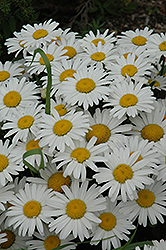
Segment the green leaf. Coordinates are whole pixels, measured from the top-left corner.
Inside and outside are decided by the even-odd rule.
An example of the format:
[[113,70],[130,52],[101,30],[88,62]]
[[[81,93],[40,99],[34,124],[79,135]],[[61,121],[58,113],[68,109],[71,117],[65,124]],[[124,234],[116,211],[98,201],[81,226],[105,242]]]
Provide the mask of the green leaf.
[[28,151],[24,153],[23,158],[23,162],[32,172],[37,173],[38,173],[38,169],[37,171],[36,168],[35,168],[25,159],[28,157],[32,155],[39,154],[41,155],[41,162],[39,167],[39,171],[40,169],[44,169],[44,160],[42,150],[39,148],[35,148],[37,149],[33,149]]
[[42,49],[39,48],[34,50],[34,54],[30,65],[31,67],[31,63],[32,64],[37,53],[39,53],[43,59],[44,62],[46,66],[48,79],[46,91],[46,101],[45,112],[46,114],[50,114],[50,92],[52,85],[52,81],[51,66],[49,61],[45,53]]

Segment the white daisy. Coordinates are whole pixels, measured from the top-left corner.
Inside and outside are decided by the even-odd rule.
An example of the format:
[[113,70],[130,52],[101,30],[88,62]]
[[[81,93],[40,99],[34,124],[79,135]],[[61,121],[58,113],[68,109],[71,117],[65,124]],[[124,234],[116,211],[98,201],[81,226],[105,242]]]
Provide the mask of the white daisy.
[[148,176],[153,173],[153,169],[147,165],[147,159],[142,159],[141,161],[137,161],[140,154],[140,151],[135,151],[132,155],[129,148],[118,148],[114,147],[112,154],[106,154],[107,158],[106,167],[99,168],[99,172],[93,176],[99,184],[104,183],[100,189],[101,193],[108,189],[109,189],[108,196],[112,199],[110,200],[114,202],[117,198],[120,191],[123,202],[125,202],[128,198],[132,200],[137,197],[136,192],[136,188],[144,188],[145,184],[149,184],[153,183],[153,179]]
[[62,152],[65,150],[65,145],[74,147],[74,141],[72,140],[80,140],[83,138],[89,127],[89,121],[87,115],[84,115],[82,111],[74,113],[74,111],[73,110],[65,115],[65,116],[60,117],[57,111],[56,110],[52,110],[52,115],[44,114],[43,114],[39,124],[38,124],[41,129],[39,130],[38,135],[36,139],[40,139],[39,146],[42,147],[46,145],[50,146],[49,147],[49,152],[52,154],[56,147]]
[[145,47],[124,47],[120,45],[117,45],[115,48],[117,53],[119,57],[124,56],[126,60],[129,53],[130,54],[135,54],[135,60],[136,60],[141,56],[147,57],[148,55],[148,53]]
[[5,186],[5,185],[8,181],[11,182],[13,181],[13,179],[12,175],[18,175],[19,170],[20,171],[24,171],[24,168],[21,166],[12,158],[11,153],[13,149],[13,144],[9,145],[9,140],[7,140],[3,143],[1,139],[0,141],[0,185]]
[[90,68],[84,67],[83,68],[83,69],[74,74],[74,78],[68,78],[68,80],[63,83],[63,81],[59,89],[59,94],[63,96],[65,101],[70,104],[74,106],[77,102],[79,106],[83,105],[83,107],[86,111],[91,105],[91,108],[94,104],[98,105],[99,104],[99,100],[107,100],[107,96],[109,95],[109,87],[106,85],[110,83],[110,82],[106,72],[105,73],[103,69],[91,67]]
[[6,61],[5,64],[2,64],[2,62],[0,62],[0,85],[8,79],[10,79],[14,77],[18,76],[22,74],[21,72],[22,70],[20,66],[21,66],[21,64],[14,62],[16,63],[9,62],[11,61]]
[[13,115],[15,110],[17,111],[21,109],[19,107],[24,108],[37,101],[38,96],[37,98],[36,94],[39,92],[36,85],[34,83],[26,81],[26,78],[22,78],[20,81],[16,78],[13,78],[6,81],[6,85],[4,85],[0,86],[0,114],[1,120],[5,119],[7,115],[8,116],[12,116]]
[[50,100],[51,112],[52,114],[52,110],[56,109],[55,110],[58,112],[59,116],[63,116],[70,112],[72,110],[74,110],[75,112],[76,106],[71,106],[71,105],[66,103],[60,96],[58,97],[59,96],[55,97],[55,101],[51,98]]
[[135,31],[129,30],[130,31],[121,32],[122,35],[119,35],[118,38],[117,44],[120,44],[121,46],[128,47],[133,47],[144,46],[146,47],[147,42],[151,37],[151,35],[153,31],[152,29],[149,29],[149,27],[145,27],[144,29],[140,29],[139,31],[138,27]]
[[74,237],[70,235],[66,238],[64,240],[59,238],[59,235],[58,235],[53,232],[51,233],[49,230],[47,225],[44,225],[44,236],[40,235],[39,233],[35,232],[34,235],[36,237],[34,240],[30,240],[26,242],[27,247],[28,245],[28,250],[50,250],[60,246],[67,245],[69,244],[70,245],[62,248],[66,250],[74,249],[76,248],[76,244],[73,244],[75,243],[71,241],[74,240]]
[[165,112],[165,108],[163,107],[161,111],[159,108],[157,108],[150,113],[147,113],[143,112],[139,114],[140,115],[134,118],[130,117],[131,122],[135,125],[132,130],[131,133],[131,134],[138,135],[144,139],[144,140],[153,141],[157,144],[164,135],[166,132],[166,120],[164,120]]
[[90,167],[93,171],[98,172],[98,168],[95,163],[98,162],[103,162],[106,160],[102,153],[106,150],[107,150],[107,146],[103,144],[97,145],[95,146],[97,139],[96,137],[92,137],[87,144],[86,140],[78,141],[75,142],[75,147],[66,147],[65,152],[58,152],[58,153],[54,155],[52,162],[62,162],[57,165],[57,169],[60,169],[63,165],[64,167],[64,177],[68,176],[73,175],[74,178],[77,179],[81,178],[82,182],[86,180],[86,171],[87,173],[86,167]]
[[157,224],[158,219],[161,223],[165,223],[164,222],[163,214],[165,217],[166,213],[166,193],[165,188],[166,190],[166,184],[160,181],[155,181],[154,183],[150,185],[146,185],[143,189],[137,191],[138,197],[137,199],[132,201],[122,202],[120,204],[120,212],[124,213],[125,217],[126,216],[133,221],[135,221],[138,216],[138,223],[146,228],[148,219],[149,219],[150,223],[153,225]]
[[154,76],[151,76],[147,77],[148,81],[148,85],[151,85],[152,87],[152,89],[165,90],[166,92],[166,77],[164,76],[157,75],[153,77]]
[[[100,212],[96,213],[101,221],[100,223],[94,226],[93,231],[93,236],[91,240],[91,245],[97,245],[102,239],[102,250],[111,250],[111,243],[115,249],[121,246],[121,244],[120,240],[124,240],[128,241],[129,239],[127,235],[125,234],[130,234],[129,230],[133,230],[136,226],[132,225],[131,221],[126,218],[125,219],[123,214],[119,212],[119,209],[115,202],[113,203],[107,196],[106,201],[107,201],[107,205],[106,209]],[[110,239],[106,239],[104,238],[109,238],[110,236]],[[96,242],[94,242],[96,240],[100,240]]]
[[89,230],[92,229],[92,222],[100,223],[101,221],[95,214],[95,212],[105,209],[105,199],[99,195],[99,188],[94,183],[88,190],[88,181],[83,182],[80,186],[79,181],[74,180],[71,185],[70,189],[66,186],[61,186],[65,194],[62,194],[58,192],[56,194],[49,203],[54,209],[53,215],[58,217],[49,224],[50,230],[51,231],[55,230],[55,233],[60,233],[59,235],[60,239],[65,239],[71,232],[75,238],[78,236],[81,241],[83,241],[84,237],[88,238],[90,237]]
[[130,124],[121,125],[125,120],[127,118],[123,117],[119,120],[110,115],[110,109],[104,109],[101,111],[98,107],[92,117],[88,111],[90,123],[90,128],[87,134],[86,135],[86,140],[89,141],[94,135],[97,139],[97,140],[96,144],[105,143],[111,148],[114,147],[113,141],[114,142],[118,143],[117,142],[121,144],[124,140],[124,137],[123,132],[125,135],[125,132],[129,131],[132,129],[132,125]]
[[46,187],[41,185],[31,184],[26,183],[24,189],[20,189],[18,193],[15,196],[10,202],[13,206],[9,207],[7,212],[6,213],[8,226],[14,225],[13,226],[14,229],[18,228],[18,234],[24,236],[28,233],[28,236],[32,236],[34,233],[35,227],[36,227],[40,234],[44,235],[43,223],[41,222],[44,222],[48,224],[52,220],[50,215],[52,210],[53,210],[48,204],[48,203],[53,195],[53,192],[51,192],[51,189],[46,189]]
[[10,129],[4,137],[5,138],[15,134],[12,140],[13,144],[15,144],[17,143],[19,139],[25,142],[26,142],[28,135],[31,132],[36,136],[39,129],[38,126],[40,116],[41,118],[43,105],[36,106],[38,105],[34,104],[29,107],[27,107],[16,112],[14,116],[10,116],[6,117],[7,121],[2,127],[2,129]]
[[[77,39],[78,32],[75,32],[71,31],[71,28],[67,28],[64,30],[60,28],[58,29],[61,31],[60,35],[52,39],[51,42],[52,42],[60,46],[61,45],[63,45],[64,40],[68,41],[70,38],[71,36],[73,40],[74,37],[74,41],[76,37]],[[62,41],[61,39],[62,37]]]
[[160,154],[160,161],[158,169],[158,173],[157,180],[162,180],[164,183],[166,180],[166,137],[164,134],[164,137],[160,139],[160,140],[156,145],[155,143],[155,148]]
[[56,28],[59,24],[51,19],[47,21],[46,21],[42,24],[43,23],[36,24],[35,22],[34,26],[29,25],[31,24],[23,25],[23,29],[21,30],[21,34],[23,38],[23,40],[21,44],[25,44],[23,43],[26,42],[26,48],[32,47],[39,48],[43,45],[50,43],[52,38],[60,35],[61,33],[62,32],[58,29],[57,31]]
[[110,114],[119,119],[125,115],[131,116],[133,117],[137,116],[139,112],[144,111],[148,113],[150,113],[154,108],[153,104],[155,99],[155,97],[151,96],[154,94],[153,93],[150,88],[151,87],[142,87],[144,83],[142,82],[136,82],[135,84],[131,81],[132,80],[128,81],[123,80],[123,82],[119,82],[121,83],[115,81],[113,85],[110,88],[110,92],[111,92],[109,100],[106,102],[108,102],[105,106],[113,106],[113,109],[111,109]]
[[3,205],[7,203],[11,201],[14,196],[14,193],[12,189],[13,189],[14,185],[12,184],[7,184],[6,186],[2,186],[0,183],[0,209],[1,211],[5,211],[5,206]]

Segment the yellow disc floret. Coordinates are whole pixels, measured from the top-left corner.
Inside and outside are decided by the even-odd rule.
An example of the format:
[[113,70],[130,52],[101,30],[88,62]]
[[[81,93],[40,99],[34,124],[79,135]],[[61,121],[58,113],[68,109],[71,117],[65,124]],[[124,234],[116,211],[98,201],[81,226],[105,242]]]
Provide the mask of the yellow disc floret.
[[150,207],[152,206],[155,200],[155,196],[153,192],[149,190],[144,189],[138,192],[138,199],[136,201],[140,206],[145,208]]
[[88,93],[92,91],[95,87],[95,83],[92,79],[88,78],[84,78],[80,80],[76,83],[76,90],[82,93]]
[[59,113],[59,116],[64,116],[67,112],[67,108],[66,110],[65,105],[61,104],[58,105],[53,108]]
[[28,142],[26,145],[26,151],[32,150],[33,149],[37,149],[37,148],[41,149],[41,147],[39,145],[39,140],[35,140],[33,139],[29,141]]
[[68,120],[63,119],[58,121],[54,124],[53,128],[53,132],[57,135],[60,136],[62,136],[68,133],[72,128],[72,123]]
[[8,71],[2,70],[4,71],[0,71],[0,82],[2,82],[6,80],[10,77],[10,73]]
[[113,174],[115,180],[122,184],[123,183],[125,183],[125,181],[132,178],[133,176],[133,172],[130,166],[129,166],[125,164],[120,164],[114,169]]
[[166,51],[166,41],[164,41],[159,45],[159,49],[162,51]]
[[[53,55],[49,54],[46,54],[47,58],[48,58],[49,62],[53,61],[54,59]],[[44,61],[42,57],[40,57],[39,61],[41,65],[45,65]]]
[[5,155],[1,154],[0,155],[0,172],[1,172],[7,167],[9,163],[8,159]]
[[42,208],[40,203],[38,201],[34,200],[30,201],[29,201],[26,203],[25,204],[23,207],[23,211],[25,216],[29,218],[36,218],[40,213]]
[[[131,55],[134,53],[129,52],[128,53],[124,53],[123,55],[125,58],[126,60],[129,53]],[[139,58],[137,57],[139,56],[135,55],[135,61]]]
[[0,244],[0,249],[8,249],[12,246],[15,241],[15,235],[12,231],[5,229],[6,230],[2,230],[0,233],[3,234],[1,233],[6,233],[6,234],[5,238],[7,238],[7,241],[3,243]]
[[98,38],[95,39],[91,41],[97,48],[97,46],[100,41],[103,46],[105,43],[104,39]]
[[74,78],[73,74],[77,72],[73,69],[68,69],[64,71],[60,74],[60,80],[61,82],[66,80],[68,79],[65,79],[69,77]]
[[83,163],[85,160],[89,159],[90,155],[89,149],[88,151],[86,148],[77,147],[79,148],[74,149],[71,154],[70,156],[72,156],[70,157],[76,159],[79,163]]
[[31,127],[34,121],[34,118],[33,117],[29,115],[26,115],[24,116],[19,119],[17,124],[20,129],[25,129]]
[[41,38],[43,38],[47,36],[48,34],[47,30],[43,29],[39,29],[35,31],[32,36],[33,36],[34,39],[37,40]]
[[69,59],[73,58],[76,54],[76,51],[74,47],[70,46],[66,46],[62,49],[64,50],[68,50],[67,51],[64,55],[63,53],[63,56],[68,56],[68,60]]
[[[135,162],[136,164],[139,160],[140,161],[143,159],[141,155],[141,153]],[[133,150],[131,153],[130,151],[130,157],[134,152]]]
[[73,199],[75,200],[72,200],[67,204],[66,209],[66,214],[72,219],[79,219],[83,217],[86,212],[86,206],[84,202],[82,200],[78,199]]
[[86,138],[88,142],[94,135],[97,138],[96,145],[102,143],[104,143],[108,141],[111,135],[111,131],[110,130],[106,125],[102,124],[96,124],[91,126],[92,130],[89,130],[87,134],[86,133]]
[[51,250],[59,246],[61,242],[58,236],[54,235],[49,235],[44,241],[44,246],[46,250]]
[[63,172],[57,172],[51,176],[48,181],[48,188],[50,188],[54,190],[55,191],[62,193],[63,191],[61,187],[61,186],[65,185],[69,187],[71,182],[71,180],[69,176],[65,177],[63,176]]
[[141,136],[146,140],[147,138],[149,141],[153,141],[156,142],[160,140],[163,136],[164,135],[164,131],[162,127],[161,127],[157,124],[149,124],[147,125],[143,128],[141,132]]
[[135,36],[132,40],[133,44],[134,44],[138,46],[142,46],[146,44],[147,40],[145,37],[141,36]]
[[14,107],[18,106],[19,102],[20,104],[21,99],[21,95],[16,91],[10,91],[4,96],[3,101],[5,106],[6,105],[8,107]]
[[116,217],[110,212],[106,212],[102,213],[99,217],[99,219],[103,220],[102,221],[99,225],[99,227],[105,230],[105,231],[109,231],[113,229],[116,225]]
[[138,101],[138,98],[133,94],[129,94],[131,93],[127,94],[126,94],[121,97],[119,103],[121,106],[127,108],[131,106],[135,106]]
[[133,77],[137,72],[137,68],[133,65],[127,64],[129,65],[125,65],[121,70],[121,74],[125,77],[127,77],[127,75],[131,77]]
[[102,52],[96,52],[94,53],[90,56],[92,60],[97,61],[103,61],[106,57],[104,53]]
[[20,46],[24,48],[26,43],[27,42],[23,43],[24,40],[20,40],[19,43]]

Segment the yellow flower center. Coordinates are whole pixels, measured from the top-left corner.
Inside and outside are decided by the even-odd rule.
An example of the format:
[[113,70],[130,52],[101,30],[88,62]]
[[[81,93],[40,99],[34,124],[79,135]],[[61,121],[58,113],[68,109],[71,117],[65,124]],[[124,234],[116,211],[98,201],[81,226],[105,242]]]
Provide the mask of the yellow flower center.
[[102,124],[96,124],[91,126],[92,130],[89,130],[87,134],[86,133],[86,138],[88,142],[94,135],[97,138],[96,145],[102,143],[104,143],[108,141],[111,135],[111,131],[110,130],[106,125]]
[[5,155],[1,154],[0,155],[0,172],[1,172],[7,167],[9,163],[8,159]]
[[67,76],[68,77],[74,78],[73,74],[77,72],[73,69],[68,69],[64,71],[60,74],[60,80],[61,82],[65,80],[66,80]]
[[72,123],[68,120],[63,119],[58,121],[54,124],[53,128],[53,132],[57,135],[60,136],[62,136],[68,133],[72,128]]
[[4,229],[6,230],[2,230],[0,233],[6,233],[5,239],[6,237],[7,239],[7,241],[3,243],[0,244],[0,249],[8,249],[12,246],[15,241],[15,235],[12,231],[8,230]]
[[154,86],[157,87],[161,86],[160,85],[160,83],[154,79],[152,79],[148,80],[148,83],[151,84],[154,80],[155,82]]
[[2,82],[6,80],[10,77],[10,73],[8,71],[2,70],[4,71],[0,71],[0,82]]
[[104,39],[98,38],[95,39],[91,41],[97,48],[97,46],[100,41],[103,46],[105,43]]
[[58,236],[54,235],[49,235],[44,241],[44,246],[46,250],[51,250],[59,246],[61,242]]
[[83,217],[86,212],[86,206],[84,202],[82,200],[78,199],[73,199],[75,200],[72,200],[67,204],[66,209],[66,214],[72,219],[79,219]]
[[162,51],[166,51],[166,41],[164,41],[159,45],[159,49]]
[[95,87],[95,83],[92,79],[88,78],[84,78],[80,80],[76,83],[76,87],[77,91],[81,92],[82,93],[88,93],[92,91]]
[[43,38],[47,36],[48,34],[47,30],[43,29],[39,29],[35,31],[32,36],[33,36],[34,39],[37,40],[41,38]]
[[121,74],[126,77],[127,77],[127,75],[131,77],[135,75],[137,72],[137,68],[133,65],[128,64],[130,65],[125,65],[121,70]]
[[[53,61],[54,57],[50,54],[46,54],[47,58],[48,58],[49,62]],[[44,61],[42,57],[40,57],[39,61],[41,65],[45,65]]]
[[26,115],[24,116],[19,119],[17,124],[20,129],[25,129],[31,127],[34,121],[34,118],[33,117],[29,115]]
[[131,93],[127,94],[126,94],[121,97],[119,103],[121,106],[127,108],[131,106],[135,106],[138,101],[137,97],[133,94],[129,94]]
[[20,40],[19,43],[20,46],[24,48],[26,43],[27,42],[23,43],[21,43],[25,40]]
[[[128,54],[132,54],[130,55],[134,54],[130,52],[126,53],[125,53],[122,55],[126,58],[124,59],[127,59]],[[139,58],[137,57],[139,56],[135,55],[135,61]]]
[[64,116],[67,112],[67,108],[66,110],[65,105],[61,104],[58,105],[53,108],[59,113],[59,116]]
[[69,187],[71,182],[71,180],[69,176],[65,177],[63,176],[63,172],[57,172],[51,176],[48,181],[48,188],[50,188],[54,190],[55,191],[62,193],[63,191],[61,187],[61,186],[65,185]]
[[146,140],[147,138],[149,141],[153,141],[156,142],[160,140],[163,136],[164,135],[164,131],[162,127],[161,127],[157,124],[149,124],[147,125],[143,128],[141,132],[141,136]]
[[142,46],[146,44],[147,39],[145,37],[141,36],[137,36],[132,39],[133,44],[137,45],[138,46]]
[[16,91],[11,91],[9,92],[5,95],[3,99],[4,105],[6,105],[8,107],[14,107],[18,106],[19,102],[20,104],[21,99],[21,95]]
[[41,147],[39,145],[39,140],[36,140],[36,141],[33,139],[29,141],[26,145],[26,151],[32,150],[33,149],[37,149],[37,148],[41,149]]
[[102,61],[106,58],[104,53],[102,52],[97,52],[95,53],[94,53],[90,56],[92,60],[97,61]]
[[140,206],[145,208],[150,207],[152,206],[155,200],[155,196],[154,193],[149,190],[144,189],[144,190],[139,191],[138,194],[138,199],[136,201]]
[[26,203],[25,204],[23,207],[23,211],[25,216],[29,218],[36,218],[40,213],[42,208],[40,203],[38,201],[34,200],[30,201],[29,201]]
[[123,182],[124,184],[126,180],[131,179],[133,175],[133,171],[132,171],[131,167],[125,164],[120,164],[114,169],[113,174],[115,180],[122,184]]
[[105,230],[105,231],[109,231],[113,229],[116,225],[116,218],[112,213],[108,212],[106,212],[102,213],[99,217],[99,219],[103,220],[102,221],[99,225],[99,227]]
[[[141,155],[141,153],[135,162],[136,164],[139,160],[140,161],[143,159]],[[133,150],[131,153],[130,151],[130,157],[134,152]]]
[[68,56],[69,58],[67,59],[69,59],[73,58],[76,54],[76,50],[71,46],[66,46],[62,49],[64,50],[68,50],[67,51],[64,55],[63,53],[63,56]]
[[89,159],[90,155],[89,149],[88,151],[86,148],[82,148],[78,147],[79,148],[74,149],[71,154],[70,156],[72,156],[70,157],[76,159],[79,163],[83,163],[85,160]]

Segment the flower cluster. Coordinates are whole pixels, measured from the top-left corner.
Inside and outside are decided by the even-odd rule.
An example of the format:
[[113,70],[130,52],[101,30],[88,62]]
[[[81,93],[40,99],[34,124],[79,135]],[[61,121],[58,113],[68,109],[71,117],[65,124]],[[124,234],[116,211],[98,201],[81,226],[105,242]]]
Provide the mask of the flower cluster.
[[[101,243],[103,250],[121,247],[121,240],[128,241],[129,235],[135,228],[135,221],[146,227],[149,221],[153,226],[159,222],[163,223],[166,210],[166,100],[155,97],[154,90],[160,92],[166,90],[165,60],[166,52],[166,34],[156,34],[146,26],[143,30],[127,31],[116,37],[107,30],[103,33],[98,30],[96,35],[91,31],[82,38],[69,29],[63,30],[58,27],[58,23],[50,19],[42,23],[31,25],[24,25],[20,32],[14,32],[14,37],[7,39],[5,43],[9,53],[21,54],[23,59],[10,62],[0,63],[0,124],[4,137],[0,144],[0,249],[32,249],[49,250],[65,245],[64,249],[70,250],[77,248],[74,239],[78,238],[82,243],[87,238],[92,245]],[[48,99],[47,84],[47,69],[44,58],[38,52],[32,62],[35,49],[41,49],[45,54],[51,66],[52,84],[50,94],[50,112],[45,112],[45,99]],[[143,249],[164,249],[166,243],[162,239],[161,242],[154,241],[152,246],[145,245]],[[39,76],[36,84],[34,75]],[[43,159],[43,167],[40,166]]]

